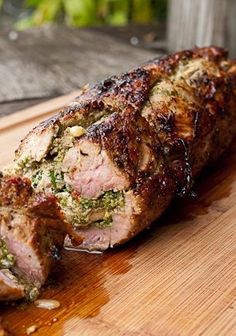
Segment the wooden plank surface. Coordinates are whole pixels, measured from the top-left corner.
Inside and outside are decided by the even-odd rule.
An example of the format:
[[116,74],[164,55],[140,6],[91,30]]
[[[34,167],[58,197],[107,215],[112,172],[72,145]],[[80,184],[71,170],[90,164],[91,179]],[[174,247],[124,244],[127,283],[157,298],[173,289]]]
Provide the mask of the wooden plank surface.
[[[89,254],[69,251],[64,251],[61,263],[55,271],[41,297],[60,300],[61,307],[56,310],[50,311],[35,308],[33,304],[23,307],[1,305],[0,313],[9,329],[15,335],[26,335],[26,329],[32,325],[37,325],[38,329],[33,335],[72,336],[193,336],[203,335],[208,336],[234,336],[236,328],[236,213],[236,141],[214,167],[207,169],[199,179],[195,187],[198,196],[193,199],[179,199],[172,204],[164,216],[155,223],[152,228],[121,248],[115,249],[100,255]],[[0,134],[0,164],[5,165],[10,162],[13,148],[17,146],[18,140],[24,136],[25,132],[41,119],[58,109],[71,98],[73,94],[11,116],[11,119],[2,119]]]
[[[169,0],[167,32],[167,38],[168,52],[175,52],[184,49],[189,49],[193,48],[197,45],[199,47],[210,45],[215,45],[227,48],[231,58],[236,58],[236,28],[235,24],[236,8],[236,4],[235,0],[229,0],[225,1],[219,0],[193,0],[189,1],[183,0]],[[178,38],[176,38],[176,32],[178,32]]]
[[165,23],[157,23],[149,25],[130,25],[123,27],[101,27],[81,29],[74,29],[62,26],[50,25],[42,27],[36,27],[23,32],[0,31],[0,116],[11,114],[18,110],[37,104],[54,97],[77,89],[87,82],[92,83],[107,76],[124,71],[137,64],[159,55],[163,53],[163,42],[165,31]]
[[[21,101],[53,97],[70,92],[79,88],[86,83],[94,83],[114,74],[125,71],[156,56],[161,55],[159,53],[133,46],[117,38],[111,34],[106,34],[94,29],[73,29],[57,26],[46,26],[31,29],[17,33],[15,40],[9,40],[7,34],[0,34],[0,103],[12,102],[21,103]],[[4,105],[2,110],[0,104],[0,114],[9,112]]]

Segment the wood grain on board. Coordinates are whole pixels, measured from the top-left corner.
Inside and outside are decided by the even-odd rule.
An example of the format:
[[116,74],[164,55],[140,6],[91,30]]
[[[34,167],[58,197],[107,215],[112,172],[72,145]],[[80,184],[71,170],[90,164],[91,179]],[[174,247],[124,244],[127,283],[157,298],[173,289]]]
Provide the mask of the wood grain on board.
[[[99,29],[75,29],[58,26],[44,26],[30,29],[25,31],[17,32],[16,39],[10,40],[8,35],[0,32],[0,103],[12,102],[16,101],[19,103],[28,99],[32,100],[41,98],[48,99],[52,97],[64,94],[82,86],[87,83],[94,83],[110,76],[130,69],[138,64],[160,55],[160,52],[155,52],[138,47],[133,46],[116,37],[117,34],[106,34],[99,31]],[[5,113],[9,112],[4,107]],[[4,113],[0,109],[0,114]]]
[[[32,335],[73,336],[162,336],[235,335],[236,325],[236,160],[236,145],[235,140],[230,148],[215,166],[205,171],[194,186],[198,196],[193,199],[180,199],[175,201],[164,215],[152,227],[124,246],[107,252],[101,255],[64,251],[62,260],[42,294],[42,298],[52,298],[60,301],[60,308],[50,311],[37,308],[32,304],[27,306],[1,305],[0,313],[8,329],[15,335],[26,335],[26,329],[32,325],[37,325],[37,331]],[[26,132],[38,122],[53,113],[79,92],[52,100],[1,120],[0,133],[0,166],[10,164],[13,151]]]

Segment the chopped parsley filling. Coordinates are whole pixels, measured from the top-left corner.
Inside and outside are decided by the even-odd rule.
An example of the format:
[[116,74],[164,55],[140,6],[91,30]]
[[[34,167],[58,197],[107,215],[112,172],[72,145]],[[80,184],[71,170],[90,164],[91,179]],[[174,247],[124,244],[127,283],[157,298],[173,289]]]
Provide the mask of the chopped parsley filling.
[[[9,275],[13,266],[14,267],[16,262],[15,257],[10,253],[4,240],[0,238],[0,269],[4,269],[9,270]],[[13,279],[14,279],[24,286],[25,291],[26,299],[30,301],[34,301],[38,296],[39,295],[39,291],[37,287],[30,283],[29,282],[13,272],[12,275]]]
[[[64,180],[64,174],[61,168],[64,157],[66,153],[74,144],[74,138],[71,133],[71,127],[67,127],[62,134],[58,137],[53,138],[50,150],[44,158],[40,162],[36,162],[27,157],[17,163],[23,174],[31,179],[32,186],[39,191],[53,193],[58,198],[61,208],[66,218],[74,227],[94,225],[101,228],[112,226],[112,213],[118,209],[124,207],[124,196],[123,192],[110,190],[105,192],[99,197],[96,199],[92,199],[72,196],[70,188],[67,186]],[[101,113],[100,120],[106,113]]]
[[[46,191],[45,186],[47,186],[47,191],[54,193],[57,197],[62,210],[66,218],[74,227],[85,226],[92,224],[99,228],[107,227],[112,225],[112,213],[115,209],[124,207],[125,204],[124,199],[124,195],[122,191],[116,191],[110,190],[105,192],[99,197],[95,199],[91,198],[76,197],[72,196],[70,190],[67,189],[64,179],[64,176],[56,163],[52,162],[45,167],[41,166],[39,170],[34,173],[31,179],[33,187],[39,190]],[[93,211],[99,211],[103,214],[102,218],[97,221],[91,220],[91,215]]]
[[27,300],[32,302],[36,300],[39,295],[39,289],[35,286],[31,285],[27,285],[26,288],[26,298]]
[[[112,214],[117,208],[121,208],[125,205],[123,192],[119,191],[113,191],[111,190],[106,192],[97,199],[90,199],[86,198],[74,199],[68,191],[64,191],[56,194],[59,200],[62,210],[69,221],[72,222],[74,227],[85,226],[92,224],[99,228],[110,227],[112,224]],[[97,211],[101,211],[102,215],[102,218],[94,222],[90,223],[90,215]]]
[[112,210],[116,208],[117,207],[123,207],[124,205],[124,200],[123,193],[120,191],[115,191],[109,190],[111,191],[105,191],[103,195],[96,199],[81,198],[80,200],[80,204],[83,210],[94,209],[99,208],[103,208],[107,210]]
[[0,268],[3,269],[8,269],[14,266],[15,262],[15,258],[14,257],[9,251],[5,242],[1,239],[0,240]]
[[109,227],[113,226],[112,225],[112,217],[108,212],[107,215],[104,216],[103,220],[95,222],[94,225],[99,228],[101,229]]

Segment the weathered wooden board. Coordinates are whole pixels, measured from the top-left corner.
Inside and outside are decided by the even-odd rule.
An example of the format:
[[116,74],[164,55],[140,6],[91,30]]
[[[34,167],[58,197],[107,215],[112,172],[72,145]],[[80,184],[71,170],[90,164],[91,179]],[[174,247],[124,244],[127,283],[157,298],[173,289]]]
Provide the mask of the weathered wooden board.
[[[56,310],[50,311],[35,308],[32,303],[24,308],[2,305],[0,309],[0,314],[14,335],[25,335],[28,327],[36,324],[38,328],[34,335],[71,336],[160,336],[235,335],[236,325],[236,190],[236,142],[231,147],[218,164],[206,171],[198,180],[195,188],[198,195],[195,199],[182,199],[174,202],[167,212],[152,228],[121,248],[99,255],[65,251],[60,265],[42,294],[43,298],[53,298],[60,301],[61,307]],[[13,150],[17,145],[18,140],[24,136],[25,132],[41,119],[58,109],[62,104],[71,99],[71,95],[35,107],[1,120],[0,137],[0,164],[4,165],[10,162]]]
[[236,2],[232,0],[223,1],[219,0],[193,0],[189,1],[181,0],[169,0],[168,20],[167,29],[167,43],[169,52],[175,52],[184,49],[189,49],[193,48],[197,45],[198,47],[210,45],[215,45],[225,47],[229,50],[230,58],[236,58],[236,29],[235,24],[236,6]]
[[[61,26],[50,26],[38,27],[13,34],[14,39],[12,41],[12,33],[0,32],[0,116],[11,114],[18,110],[37,104],[54,97],[77,89],[88,82],[93,83],[116,73],[122,72],[161,54],[163,52],[150,50],[150,46],[154,45],[149,42],[154,38],[163,39],[165,29],[162,23],[149,26],[103,27],[74,29]],[[138,36],[138,46],[132,46],[129,40],[134,36]]]
[[157,51],[156,53],[129,45],[111,35],[99,32],[99,30],[85,29],[71,29],[63,27],[53,26],[44,26],[46,27],[34,28],[26,31],[18,32],[17,40],[9,40],[5,34],[0,34],[0,103],[24,100],[26,99],[47,98],[66,93],[79,88],[86,83],[94,83],[114,74],[125,71],[158,55]]

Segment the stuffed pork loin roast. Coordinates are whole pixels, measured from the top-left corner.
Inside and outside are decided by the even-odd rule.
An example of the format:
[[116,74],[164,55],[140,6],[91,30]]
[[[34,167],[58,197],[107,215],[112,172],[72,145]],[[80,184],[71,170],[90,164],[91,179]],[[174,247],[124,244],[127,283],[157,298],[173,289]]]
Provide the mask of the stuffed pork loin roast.
[[91,88],[85,88],[81,94],[59,114],[43,122],[29,133],[23,141],[16,153],[15,172],[29,178],[36,190],[54,194],[58,199],[67,220],[74,228],[74,232],[84,237],[82,248],[103,250],[126,241],[148,226],[161,215],[175,195],[183,195],[189,192],[193,179],[203,167],[218,158],[232,140],[236,132],[236,63],[227,59],[227,51],[216,47],[208,47],[185,51],[159,59],[155,59],[132,71],[122,75],[112,77]]
[[45,282],[48,276],[54,260],[58,258],[59,249],[63,246],[65,235],[65,224],[54,196],[34,192],[28,179],[14,176],[1,176],[0,177],[0,301],[21,299],[26,298],[33,301],[38,296],[40,288]]

